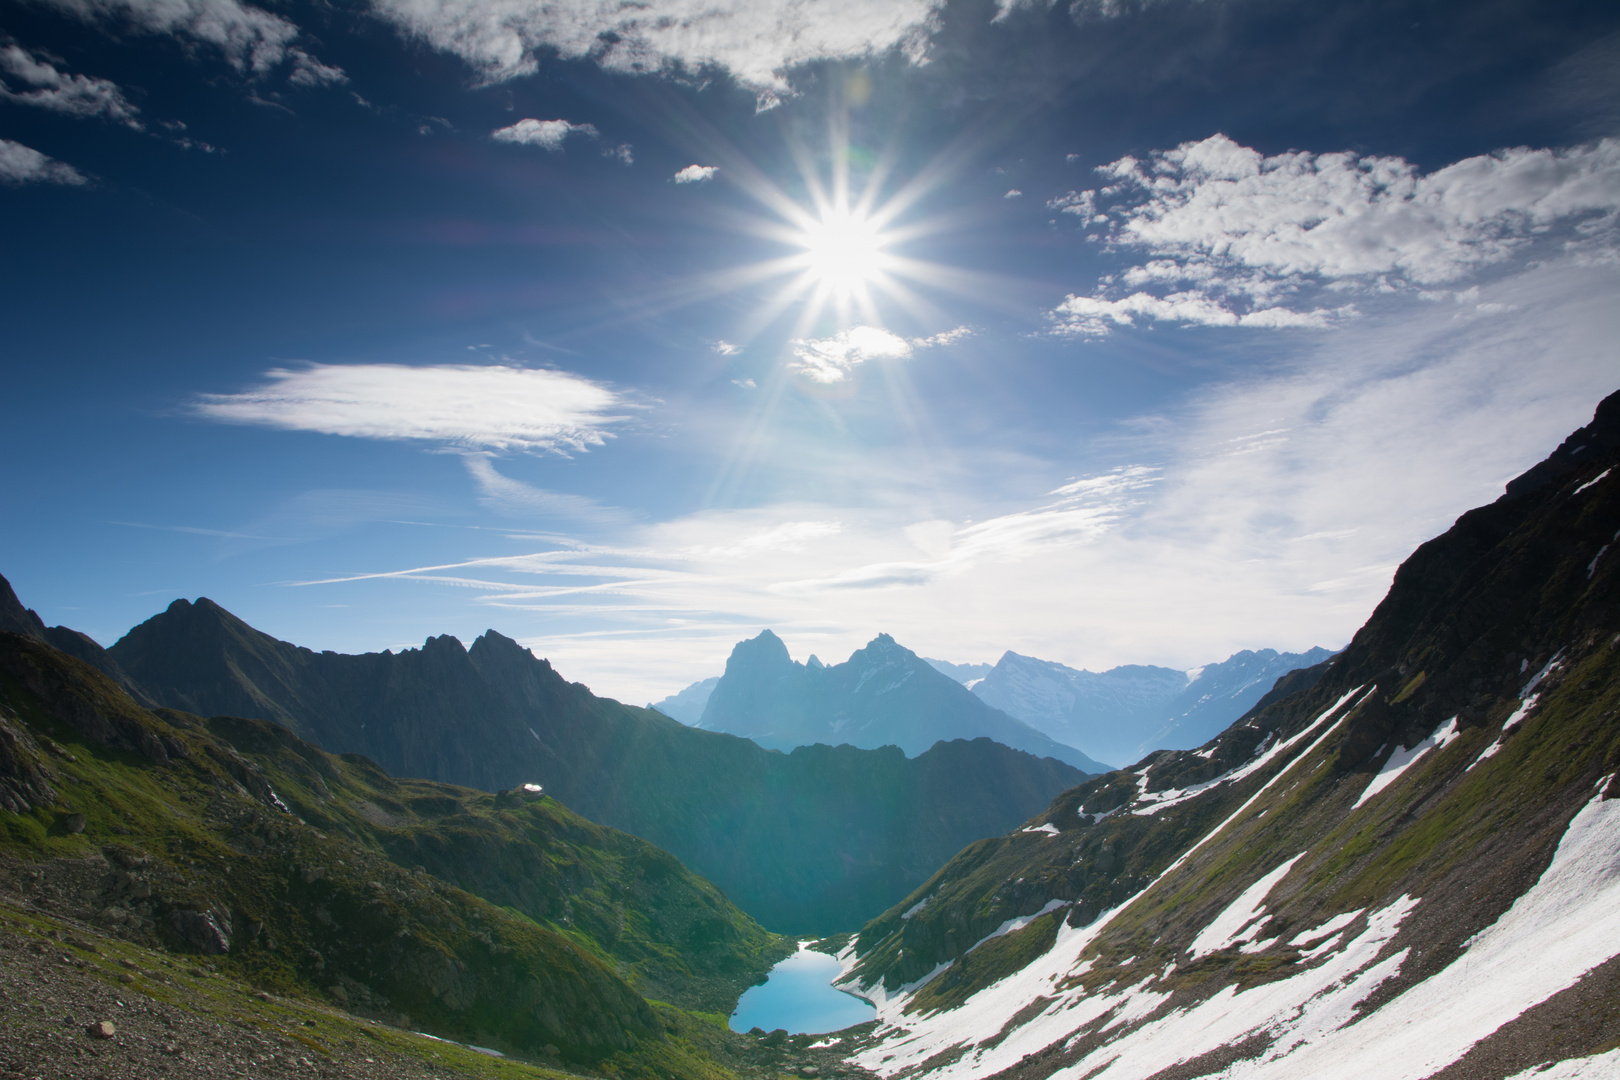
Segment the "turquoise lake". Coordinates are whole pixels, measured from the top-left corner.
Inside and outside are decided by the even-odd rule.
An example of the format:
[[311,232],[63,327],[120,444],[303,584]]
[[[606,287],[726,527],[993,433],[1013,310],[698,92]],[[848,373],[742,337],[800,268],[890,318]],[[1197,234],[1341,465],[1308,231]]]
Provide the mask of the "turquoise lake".
[[752,987],[743,994],[729,1023],[732,1030],[744,1032],[756,1027],[769,1031],[782,1028],[793,1034],[820,1034],[834,1031],[874,1019],[877,1011],[869,1003],[833,988],[830,982],[839,975],[840,965],[833,957],[801,947],[799,951],[773,967],[765,984]]

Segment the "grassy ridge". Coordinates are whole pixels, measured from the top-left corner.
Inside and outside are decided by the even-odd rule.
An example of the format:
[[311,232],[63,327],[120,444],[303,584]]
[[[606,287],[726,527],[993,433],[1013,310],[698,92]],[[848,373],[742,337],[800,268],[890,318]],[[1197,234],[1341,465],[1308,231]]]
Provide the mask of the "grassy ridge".
[[552,801],[519,803],[443,785],[393,780],[364,758],[335,759],[265,723],[146,712],[97,671],[31,638],[5,633],[0,636],[0,787],[12,809],[0,810],[0,887],[44,910],[72,915],[140,944],[205,955],[228,977],[277,993],[335,1002],[355,1013],[465,1041],[629,1077],[716,1078],[727,1072],[712,1056],[713,1024],[647,1001],[630,983],[678,997],[684,979],[696,981],[692,1000],[718,1000],[766,969],[781,944],[667,855],[638,840],[585,822]]

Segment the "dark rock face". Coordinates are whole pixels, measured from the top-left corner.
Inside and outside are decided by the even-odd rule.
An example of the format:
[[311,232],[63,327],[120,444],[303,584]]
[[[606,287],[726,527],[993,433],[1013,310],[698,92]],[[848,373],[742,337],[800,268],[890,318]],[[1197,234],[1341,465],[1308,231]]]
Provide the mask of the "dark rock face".
[[[421,649],[354,656],[315,652],[265,636],[209,600],[181,601],[135,629],[108,651],[161,702],[195,714],[266,717],[332,752],[366,755],[387,771],[502,792],[532,781],[584,816],[645,838],[677,856],[769,928],[788,933],[830,932],[856,925],[911,890],[964,843],[1006,831],[1083,777],[1074,767],[984,740],[945,742],[909,760],[899,751],[809,745],[784,756],[732,735],[688,728],[655,711],[625,706],[567,681],[515,642],[490,630],[466,649],[453,637],[430,638]],[[929,669],[928,673],[973,702],[971,694]]]
[[[213,913],[186,909],[171,912],[170,921],[175,932],[182,940],[201,953],[208,955],[221,955],[230,951],[231,941],[228,931],[222,927],[220,917]],[[224,927],[230,926],[227,916],[224,920]]]
[[1056,758],[1090,774],[1108,771],[1106,766],[991,706],[928,662],[882,633],[840,665],[802,664],[792,661],[782,640],[768,630],[736,646],[703,711],[699,726],[745,736],[764,746],[786,750],[818,743],[874,748],[893,744],[914,757],[941,740],[986,738],[1038,756]]
[[38,743],[16,716],[7,709],[0,709],[0,806],[16,814],[26,814],[35,807],[48,807],[55,801],[56,795],[51,782],[55,775]]

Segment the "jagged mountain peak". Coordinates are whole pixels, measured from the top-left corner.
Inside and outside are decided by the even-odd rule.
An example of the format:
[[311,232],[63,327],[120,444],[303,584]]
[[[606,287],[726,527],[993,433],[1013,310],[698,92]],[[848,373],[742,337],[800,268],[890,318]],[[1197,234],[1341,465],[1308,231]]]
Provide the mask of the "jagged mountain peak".
[[1103,771],[1107,766],[984,703],[955,680],[883,631],[839,665],[793,663],[780,639],[767,631],[734,647],[725,672],[709,696],[696,726],[741,735],[768,747],[789,750],[797,746],[846,744],[871,749],[893,744],[914,758],[941,740],[988,738],[1041,757],[1055,757],[1087,772]]
[[41,636],[46,631],[43,622],[33,610],[25,607],[15,593],[8,580],[0,575],[0,630],[32,636]]
[[734,646],[727,662],[728,672],[734,663],[748,665],[765,665],[776,667],[792,665],[792,661],[785,643],[771,630],[767,628],[754,637],[740,641]]

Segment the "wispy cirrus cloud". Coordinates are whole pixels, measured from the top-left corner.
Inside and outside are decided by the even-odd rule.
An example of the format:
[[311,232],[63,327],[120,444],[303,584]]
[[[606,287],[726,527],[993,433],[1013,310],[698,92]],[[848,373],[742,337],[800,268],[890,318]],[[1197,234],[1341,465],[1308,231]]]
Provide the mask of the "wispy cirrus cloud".
[[502,474],[497,470],[490,453],[465,453],[462,459],[467,470],[479,487],[481,504],[507,516],[556,518],[598,525],[622,525],[630,519],[628,514],[586,497],[543,489]]
[[15,185],[45,183],[73,186],[82,186],[89,183],[89,178],[71,166],[17,142],[0,138],[0,183]]
[[[1355,311],[1346,296],[1425,292],[1525,254],[1538,245],[1566,251],[1583,246],[1614,250],[1620,207],[1620,140],[1610,139],[1567,149],[1514,148],[1469,158],[1425,175],[1403,158],[1298,151],[1267,156],[1219,134],[1141,159],[1126,157],[1098,169],[1107,185],[1054,198],[1048,206],[1077,218],[1113,250],[1144,252],[1149,258],[1103,279],[1092,296],[1071,295],[1051,313],[1058,330],[1095,335],[1143,319],[1217,326],[1325,328]],[[1559,237],[1546,235],[1557,225],[1566,229]]]
[[630,73],[697,72],[706,68],[721,69],[760,94],[763,108],[790,90],[785,74],[790,68],[820,60],[880,55],[896,48],[920,62],[944,0],[896,0],[881,5],[855,0],[654,0],[629,6],[612,0],[513,0],[499,5],[472,0],[373,0],[373,10],[405,31],[465,61],[493,82],[533,73],[547,51],[567,59],[591,58],[608,70]]
[[49,60],[11,43],[0,47],[0,70],[6,78],[0,78],[0,98],[77,117],[100,117],[140,131],[144,128],[138,117],[139,109],[128,100],[116,84],[107,79],[63,72]]
[[235,393],[198,395],[189,405],[192,414],[214,421],[373,439],[422,441],[448,447],[473,450],[568,453],[603,444],[611,426],[624,420],[627,403],[613,389],[567,372],[496,365],[444,365],[416,367],[392,364],[312,365],[297,369],[271,369],[259,386]]

